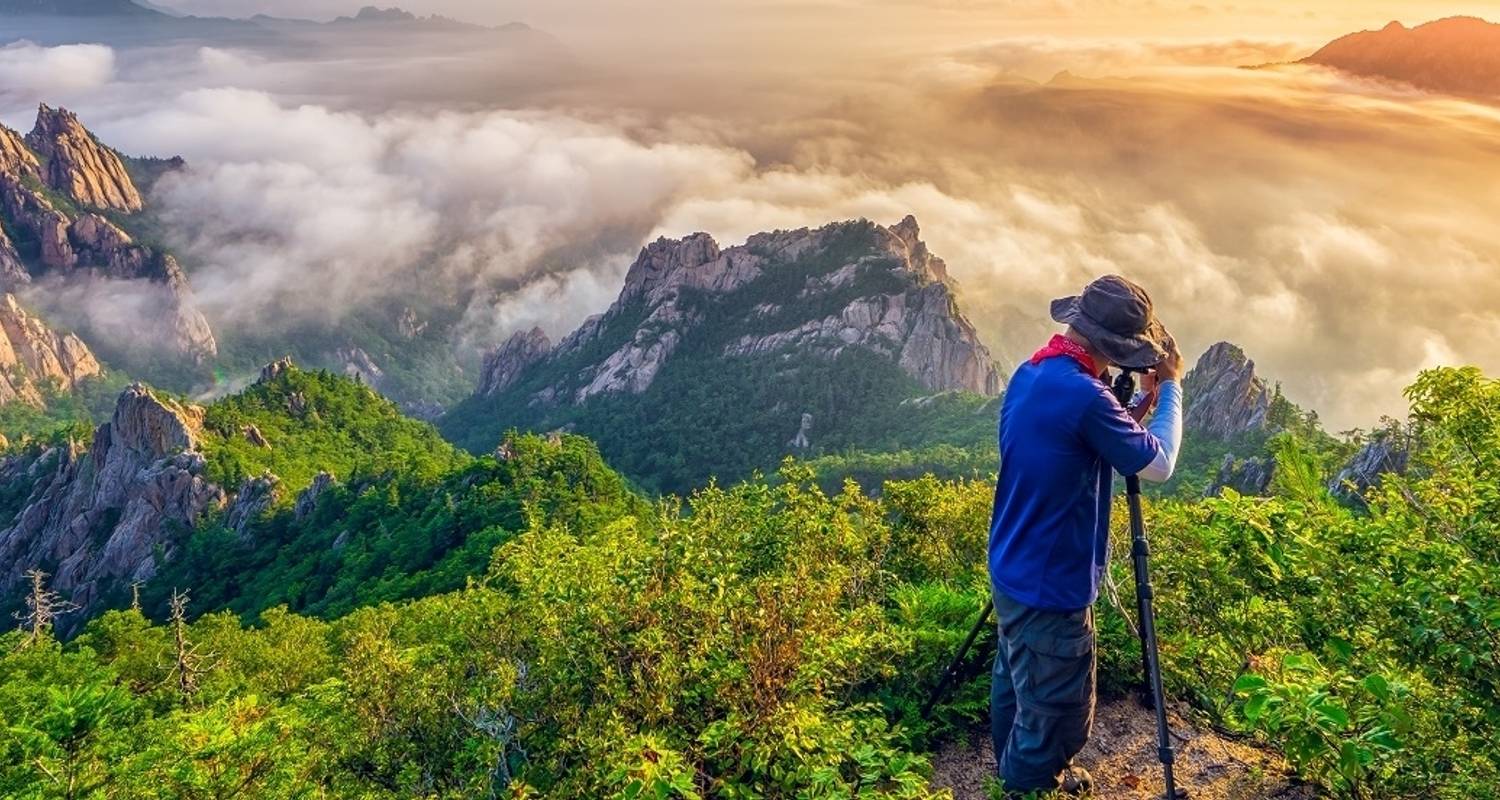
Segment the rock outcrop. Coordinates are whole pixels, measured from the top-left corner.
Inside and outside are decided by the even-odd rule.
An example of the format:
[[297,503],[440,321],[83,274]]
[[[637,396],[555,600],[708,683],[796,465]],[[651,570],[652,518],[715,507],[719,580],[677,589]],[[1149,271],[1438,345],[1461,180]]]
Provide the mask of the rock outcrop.
[[355,379],[368,386],[378,389],[384,377],[384,372],[366,351],[358,347],[352,347],[348,349],[339,349],[335,355],[335,359],[343,364],[343,373],[347,376]]
[[[744,331],[716,346],[727,365],[743,357],[831,358],[854,348],[889,358],[928,391],[962,390],[994,396],[1001,388],[1001,377],[988,350],[958,309],[944,262],[929,252],[914,218],[909,217],[888,228],[864,221],[838,223],[819,228],[756,234],[741,245],[722,249],[708,234],[698,233],[679,240],[660,239],[645,246],[629,269],[621,293],[608,311],[590,319],[552,349],[538,330],[517,334],[487,357],[479,395],[500,395],[536,364],[576,362],[587,354],[602,353],[526,399],[533,405],[580,404],[599,394],[645,392],[686,341],[708,336],[707,329]],[[761,303],[743,300],[751,286],[761,286]],[[704,315],[707,302],[714,305],[712,320]],[[763,289],[771,281],[778,291]]]
[[[42,105],[34,130],[24,138],[0,125],[0,215],[16,239],[0,233],[0,292],[44,277],[63,291],[88,288],[91,281],[131,281],[135,316],[128,334],[201,363],[217,353],[217,342],[204,316],[196,309],[185,273],[172,256],[136,242],[125,230],[94,210],[128,214],[141,210],[143,201],[117,154],[97,142],[71,112]],[[87,329],[90,318],[85,315],[78,325]],[[106,335],[122,335],[116,327]]]
[[1275,472],[1276,462],[1271,457],[1257,456],[1241,460],[1236,458],[1231,454],[1226,454],[1213,481],[1205,493],[1208,496],[1219,496],[1226,487],[1242,495],[1264,495],[1269,489]]
[[327,490],[335,485],[336,481],[333,475],[326,471],[320,471],[314,478],[311,484],[298,495],[293,510],[295,520],[299,522],[304,521],[316,511],[318,500]]
[[17,402],[39,407],[43,404],[43,389],[50,385],[62,391],[70,390],[82,380],[102,374],[101,366],[84,342],[72,334],[60,334],[50,329],[39,319],[27,313],[13,294],[0,295],[0,405]]
[[118,155],[98,142],[73,113],[63,109],[52,109],[44,104],[39,107],[35,126],[25,141],[45,162],[42,177],[46,184],[81,206],[132,213],[143,209],[143,201]]
[[552,349],[552,342],[540,328],[533,328],[528,331],[518,331],[497,349],[487,354],[483,362],[478,391],[479,396],[492,396],[509,388],[527,368],[545,358]]
[[87,612],[94,609],[111,589],[154,576],[158,554],[169,559],[178,547],[177,535],[192,528],[203,516],[224,506],[225,492],[204,477],[206,459],[197,449],[203,410],[160,398],[142,385],[132,385],[121,394],[111,420],[98,428],[88,449],[71,444],[52,448],[31,459],[25,476],[5,476],[6,485],[25,479],[32,488],[23,508],[7,528],[0,529],[0,593],[13,592],[25,571],[39,565],[54,565],[53,587]]
[[1272,395],[1264,381],[1256,374],[1255,365],[1240,348],[1227,342],[1219,342],[1209,348],[1185,377],[1183,386],[1186,402],[1184,425],[1189,432],[1229,441],[1245,433],[1267,430],[1269,424],[1268,417]]
[[1385,474],[1401,474],[1405,472],[1410,459],[1410,448],[1408,436],[1398,427],[1393,426],[1372,435],[1329,483],[1328,488],[1331,494],[1342,499],[1359,501],[1370,488],[1377,486]]
[[234,531],[237,537],[243,540],[250,538],[252,524],[259,520],[275,503],[280,493],[280,479],[269,471],[259,476],[244,480],[235,495],[234,501],[230,504],[224,518],[225,527]]

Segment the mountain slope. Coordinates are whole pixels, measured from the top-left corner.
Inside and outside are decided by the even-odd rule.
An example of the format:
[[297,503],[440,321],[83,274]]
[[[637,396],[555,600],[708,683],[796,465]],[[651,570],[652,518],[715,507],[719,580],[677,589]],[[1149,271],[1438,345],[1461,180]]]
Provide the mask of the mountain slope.
[[[186,274],[171,254],[141,243],[127,229],[142,226],[143,199],[120,155],[97,140],[70,111],[39,105],[34,129],[24,137],[0,125],[0,291],[11,291],[32,283],[27,299],[77,328],[86,340],[110,345],[111,353],[129,361],[179,360],[193,369],[217,354],[217,342],[203,315],[194,306]],[[130,282],[129,301],[118,300],[120,308],[100,309],[78,300],[108,282]]]
[[1333,67],[1356,75],[1405,82],[1424,89],[1462,95],[1500,97],[1500,25],[1473,17],[1450,17],[1409,28],[1395,21],[1378,31],[1365,31],[1344,36],[1326,45],[1301,62]]
[[252,613],[283,602],[298,610],[335,614],[362,605],[458,589],[468,577],[484,572],[494,548],[535,519],[575,526],[634,512],[642,502],[587,441],[574,437],[512,438],[493,456],[474,460],[443,441],[429,425],[404,417],[394,405],[358,382],[323,371],[310,373],[281,360],[266,367],[256,385],[205,407],[184,404],[138,384],[120,394],[112,418],[87,441],[39,442],[0,462],[0,614],[14,609],[26,570],[43,569],[56,590],[83,609],[78,622],[120,602],[131,583],[140,582],[146,607],[159,611],[173,587],[192,586],[200,604]]
[[18,402],[40,408],[43,404],[43,390],[49,388],[67,391],[86,379],[101,375],[102,368],[86,345],[74,335],[57,333],[23,309],[14,295],[4,293],[0,298],[0,406]]
[[[1000,389],[1000,378],[989,353],[959,310],[942,261],[927,250],[911,217],[889,228],[862,221],[752,236],[744,245],[722,249],[707,234],[654,242],[642,250],[614,304],[553,347],[539,331],[519,332],[487,358],[478,393],[447,415],[439,425],[447,436],[474,451],[488,450],[508,428],[576,430],[595,439],[610,462],[650,488],[680,492],[714,475],[728,480],[775,464],[783,455],[830,452],[853,447],[883,449],[966,440],[993,423],[977,412]],[[916,401],[941,393],[954,393],[954,402]]]

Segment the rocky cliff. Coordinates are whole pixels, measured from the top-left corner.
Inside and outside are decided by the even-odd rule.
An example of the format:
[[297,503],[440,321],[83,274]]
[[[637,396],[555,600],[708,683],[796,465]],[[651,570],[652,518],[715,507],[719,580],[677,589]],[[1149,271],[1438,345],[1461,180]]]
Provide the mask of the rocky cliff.
[[518,331],[497,349],[489,353],[484,359],[479,386],[476,392],[481,396],[492,396],[510,387],[526,369],[545,358],[552,349],[552,343],[540,328],[534,328],[528,331]]
[[1379,485],[1384,475],[1405,473],[1411,456],[1411,443],[1409,435],[1397,424],[1375,432],[1329,482],[1328,489],[1335,497],[1360,503],[1368,490]]
[[9,488],[29,484],[32,488],[14,518],[0,528],[0,595],[12,595],[26,570],[38,567],[52,573],[52,587],[88,612],[94,610],[109,591],[154,576],[158,557],[170,558],[178,546],[177,535],[192,528],[204,515],[225,505],[225,492],[204,478],[205,459],[198,446],[203,410],[161,398],[143,386],[133,385],[121,394],[111,420],[97,429],[91,446],[83,448],[71,443],[28,455],[14,456],[0,463],[0,484]]
[[41,174],[46,184],[81,206],[130,213],[143,209],[143,201],[118,155],[98,142],[73,113],[63,109],[53,109],[43,103],[39,108],[34,128],[25,141],[46,165]]
[[1500,99],[1500,26],[1475,17],[1451,17],[1408,28],[1398,22],[1392,22],[1378,31],[1363,31],[1342,37],[1320,49],[1302,62],[1332,67],[1360,76],[1402,82],[1433,91]]
[[856,348],[890,359],[928,391],[962,390],[987,395],[997,394],[1002,382],[991,355],[957,307],[944,262],[929,252],[913,217],[887,228],[866,222],[837,223],[820,228],[757,234],[739,246],[724,248],[703,232],[678,240],[662,238],[644,247],[628,271],[619,297],[607,312],[589,320],[549,351],[540,330],[516,335],[487,357],[480,395],[502,392],[539,364],[569,364],[568,375],[533,392],[531,399],[538,404],[580,404],[597,395],[645,392],[681,346],[731,334],[717,349],[727,368],[743,357],[829,358]]
[[27,313],[14,295],[4,294],[0,299],[0,405],[17,402],[40,407],[43,402],[43,390],[49,386],[66,391],[83,379],[101,374],[101,366],[87,346],[73,334],[60,334],[50,329],[39,319]]
[[1227,440],[1251,432],[1265,431],[1269,424],[1268,417],[1272,395],[1264,381],[1256,374],[1255,365],[1240,348],[1227,342],[1219,342],[1210,347],[1198,360],[1185,377],[1183,386],[1186,402],[1184,426],[1191,433]]
[[[119,155],[97,141],[70,111],[40,106],[34,130],[24,138],[0,125],[0,217],[7,233],[0,233],[0,291],[11,291],[31,282],[47,282],[35,290],[59,296],[99,281],[131,281],[139,287],[132,330],[145,339],[200,363],[216,354],[218,344],[204,316],[196,310],[185,273],[171,255],[139,243],[102,211],[124,220],[143,208],[143,201]],[[79,327],[88,327],[89,318],[80,316]]]

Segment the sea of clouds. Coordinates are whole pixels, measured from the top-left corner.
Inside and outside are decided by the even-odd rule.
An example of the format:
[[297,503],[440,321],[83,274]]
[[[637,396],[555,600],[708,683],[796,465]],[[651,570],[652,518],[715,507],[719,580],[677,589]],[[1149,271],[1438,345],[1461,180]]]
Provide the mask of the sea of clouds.
[[[252,52],[213,47],[8,46],[0,50],[0,118],[24,130],[36,100],[74,107],[102,140],[130,154],[184,155],[191,168],[159,182],[152,194],[205,312],[219,329],[329,320],[409,294],[461,310],[455,347],[491,347],[514,330],[538,324],[556,337],[608,306],[635,251],[649,239],[708,230],[727,246],[757,231],[863,217],[889,224],[912,212],[960,286],[962,306],[1002,359],[1025,354],[1050,331],[1045,302],[1109,271],[1144,283],[1190,357],[1221,338],[1239,343],[1299,403],[1317,409],[1332,428],[1366,426],[1403,408],[1400,390],[1422,367],[1467,362],[1500,372],[1500,236],[1489,218],[1500,199],[1500,114],[1493,107],[1380,87],[1311,68],[1235,69],[1296,57],[1299,44],[1229,41],[1161,43],[1019,39],[865,60],[802,74],[785,63],[679,65],[579,62],[493,80],[482,52],[423,55]],[[425,100],[410,82],[395,96],[360,74],[400,72],[405,64],[444,89]]]

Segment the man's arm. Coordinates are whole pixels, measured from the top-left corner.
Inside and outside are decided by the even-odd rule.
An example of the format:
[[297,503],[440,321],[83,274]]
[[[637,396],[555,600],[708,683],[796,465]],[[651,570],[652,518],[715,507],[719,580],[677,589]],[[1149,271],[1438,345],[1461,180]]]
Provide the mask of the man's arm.
[[1172,379],[1158,385],[1159,399],[1155,414],[1146,429],[1158,442],[1160,447],[1153,461],[1137,474],[1143,480],[1154,482],[1165,482],[1172,476],[1182,440],[1182,392],[1178,380]]

